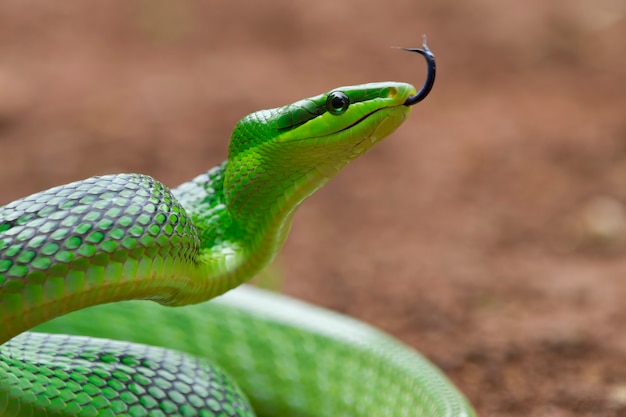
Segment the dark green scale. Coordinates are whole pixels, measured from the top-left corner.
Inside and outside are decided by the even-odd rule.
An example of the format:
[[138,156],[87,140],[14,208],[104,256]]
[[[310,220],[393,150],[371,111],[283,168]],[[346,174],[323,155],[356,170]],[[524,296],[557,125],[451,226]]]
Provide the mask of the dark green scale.
[[148,176],[131,174],[121,174],[91,178],[35,194],[0,208],[0,250],[4,251],[0,265],[0,285],[12,277],[22,278],[29,272],[49,266],[52,260],[67,264],[93,256],[99,248],[107,253],[122,256],[117,250],[123,248],[129,250],[152,247],[156,243],[162,246],[168,242],[177,243],[188,230],[187,220],[181,207],[166,187]]
[[[201,359],[174,351],[150,346],[83,337],[25,333],[13,339],[2,347],[0,358],[0,416],[43,416],[112,417],[116,416],[147,417],[179,416],[184,417],[240,417],[253,415],[250,405],[238,387],[218,368]],[[15,399],[16,395],[23,396],[19,402]]]

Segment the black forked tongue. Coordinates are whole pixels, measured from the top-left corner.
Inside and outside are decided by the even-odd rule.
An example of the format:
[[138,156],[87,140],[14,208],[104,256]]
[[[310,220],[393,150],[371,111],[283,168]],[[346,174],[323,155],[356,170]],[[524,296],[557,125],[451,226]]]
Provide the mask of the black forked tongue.
[[428,96],[435,82],[436,70],[435,56],[428,47],[426,41],[425,35],[424,38],[422,49],[418,48],[398,48],[406,51],[415,52],[425,57],[425,59],[428,66],[426,81],[420,90],[414,95],[409,97],[403,104],[406,106],[411,106],[421,101]]

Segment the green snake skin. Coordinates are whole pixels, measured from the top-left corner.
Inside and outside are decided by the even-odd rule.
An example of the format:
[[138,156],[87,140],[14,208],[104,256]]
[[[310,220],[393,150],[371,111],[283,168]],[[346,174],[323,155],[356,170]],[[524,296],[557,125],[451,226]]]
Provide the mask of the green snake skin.
[[388,82],[345,87],[280,108],[254,113],[239,121],[232,135],[227,162],[171,191],[147,175],[125,174],[96,177],[54,188],[0,207],[0,416],[135,416],[307,416],[474,416],[472,409],[445,377],[418,354],[381,333],[349,318],[245,286],[209,303],[205,302],[247,281],[272,260],[285,241],[296,207],[349,163],[394,131],[405,119],[411,108],[403,104],[416,93],[412,85]]

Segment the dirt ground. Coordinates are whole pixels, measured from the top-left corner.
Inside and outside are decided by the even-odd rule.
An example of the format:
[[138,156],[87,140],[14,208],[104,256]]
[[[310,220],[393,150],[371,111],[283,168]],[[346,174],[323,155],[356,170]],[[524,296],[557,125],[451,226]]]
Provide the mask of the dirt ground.
[[346,170],[302,207],[277,266],[288,294],[357,317],[391,333],[431,358],[465,393],[482,416],[597,417],[626,416],[626,54],[626,3],[620,0],[530,1],[475,0],[211,1],[134,0],[84,1],[2,0],[0,12],[0,204],[54,185],[98,174],[130,171],[149,174],[173,186],[224,160],[230,131],[238,119],[255,110],[278,106],[343,85],[391,79],[421,84],[425,73],[423,60],[388,46],[419,46],[425,32],[439,64],[435,89],[396,134]]

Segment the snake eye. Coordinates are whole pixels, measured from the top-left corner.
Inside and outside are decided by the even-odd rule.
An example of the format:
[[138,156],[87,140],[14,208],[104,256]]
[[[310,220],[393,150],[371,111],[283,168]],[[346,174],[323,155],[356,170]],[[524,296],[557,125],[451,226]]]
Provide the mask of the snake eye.
[[344,93],[340,91],[334,91],[330,93],[329,92],[326,102],[327,111],[333,115],[340,115],[344,113],[348,109],[350,102],[349,97]]

